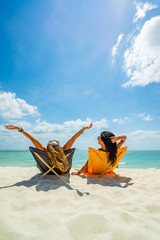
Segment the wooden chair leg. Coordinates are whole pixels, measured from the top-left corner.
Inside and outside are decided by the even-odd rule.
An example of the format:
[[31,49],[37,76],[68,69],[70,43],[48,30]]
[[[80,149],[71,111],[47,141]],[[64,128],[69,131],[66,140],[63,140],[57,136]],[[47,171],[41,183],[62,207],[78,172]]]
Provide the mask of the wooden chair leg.
[[53,168],[55,168],[55,166],[51,167],[39,156],[36,152],[34,153],[38,156],[36,157],[40,157],[39,158],[48,168],[47,172],[42,175],[43,178],[49,171],[52,171],[55,175],[61,179],[62,179],[60,175],[58,173],[57,175],[57,171],[56,173]]
[[97,177],[99,178],[103,177],[106,173],[106,171],[102,173]]
[[42,178],[46,175],[51,171],[58,177],[61,179],[63,178],[58,174],[57,174],[56,170],[55,172],[53,168],[56,168],[54,166],[51,168],[40,177]]
[[44,173],[41,177],[42,178],[46,175],[52,170],[50,169]]
[[[118,176],[106,163],[95,153],[96,156],[106,165],[107,169],[106,168],[105,173],[108,168],[116,177]],[[103,172],[102,174],[104,174]]]

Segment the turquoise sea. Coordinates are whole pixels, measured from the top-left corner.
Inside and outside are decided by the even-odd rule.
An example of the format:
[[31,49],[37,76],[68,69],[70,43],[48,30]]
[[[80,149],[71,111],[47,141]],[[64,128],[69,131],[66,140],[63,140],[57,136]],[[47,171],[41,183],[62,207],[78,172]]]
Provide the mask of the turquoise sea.
[[[128,150],[120,162],[119,167],[120,168],[136,168],[140,169],[155,168],[160,169],[160,150],[146,150],[148,151],[142,150]],[[28,167],[32,167],[36,166],[36,164],[30,152],[28,151],[0,151],[0,167],[11,166]],[[82,167],[85,163],[88,157],[88,151],[86,150],[76,150],[73,158],[73,162],[72,166],[73,168],[77,168]]]

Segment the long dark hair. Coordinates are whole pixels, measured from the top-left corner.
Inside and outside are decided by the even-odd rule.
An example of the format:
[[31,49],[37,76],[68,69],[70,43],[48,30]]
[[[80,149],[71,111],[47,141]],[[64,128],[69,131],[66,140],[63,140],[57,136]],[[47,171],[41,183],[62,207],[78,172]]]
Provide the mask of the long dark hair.
[[105,146],[106,153],[107,152],[109,152],[109,158],[110,166],[113,166],[116,160],[117,149],[117,145],[116,143],[112,143],[110,137],[115,136],[114,134],[108,131],[104,131],[102,132],[101,132],[100,136],[102,141],[104,142]]

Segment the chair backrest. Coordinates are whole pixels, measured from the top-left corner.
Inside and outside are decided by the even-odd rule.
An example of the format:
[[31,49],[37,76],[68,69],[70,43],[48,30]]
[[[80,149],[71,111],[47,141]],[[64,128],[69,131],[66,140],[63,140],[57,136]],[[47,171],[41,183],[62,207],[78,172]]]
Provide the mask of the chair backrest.
[[[109,152],[104,152],[106,151],[99,150],[89,147],[89,151],[88,166],[88,173],[95,174],[100,174],[106,171],[106,167],[107,169],[106,164],[109,166],[109,160],[108,162],[109,156]],[[114,170],[117,166],[120,161],[125,153],[126,153],[127,149],[127,147],[123,147],[117,150],[117,158],[115,164],[112,166],[109,167],[114,171]]]
[[[38,154],[48,165],[52,167],[49,160],[47,153],[47,152],[39,150],[39,149],[33,147],[29,147],[29,149],[31,152],[34,158],[37,163],[37,167],[39,168],[41,172],[45,172],[49,169],[48,168],[39,158],[35,153],[39,153]],[[68,171],[66,172],[69,172],[72,166],[72,161],[73,155],[75,151],[75,148],[70,149],[65,151],[64,152],[66,156],[66,158],[68,162]],[[62,174],[62,173],[58,168],[54,168],[54,169],[58,174]],[[49,174],[53,174],[51,171]]]

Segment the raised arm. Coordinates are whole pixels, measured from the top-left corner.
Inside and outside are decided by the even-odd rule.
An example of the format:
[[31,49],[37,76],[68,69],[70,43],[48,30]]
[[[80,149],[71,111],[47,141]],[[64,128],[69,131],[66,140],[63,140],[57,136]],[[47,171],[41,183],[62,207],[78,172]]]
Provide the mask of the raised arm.
[[127,137],[128,136],[123,135],[121,136],[112,136],[111,139],[112,143],[114,143],[118,141],[119,141],[121,142],[117,143],[117,148],[120,148],[123,144],[125,141]]
[[43,151],[47,151],[46,147],[41,144],[37,139],[30,134],[25,131],[21,128],[17,126],[11,125],[5,125],[6,129],[11,130],[17,130],[22,133],[23,133],[24,137],[25,136],[32,141],[32,142],[36,148]]
[[72,139],[69,139],[65,145],[63,146],[63,150],[67,150],[71,148],[76,139],[87,129],[89,129],[93,126],[92,122],[89,126],[84,127],[74,135],[70,138]]

